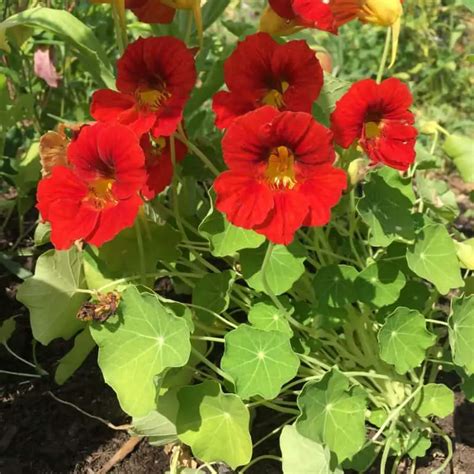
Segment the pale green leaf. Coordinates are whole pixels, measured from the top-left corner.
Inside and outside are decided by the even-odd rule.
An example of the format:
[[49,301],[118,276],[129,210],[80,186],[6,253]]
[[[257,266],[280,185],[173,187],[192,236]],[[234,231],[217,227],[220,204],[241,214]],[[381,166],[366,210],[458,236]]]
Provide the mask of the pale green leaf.
[[405,452],[409,455],[411,459],[414,459],[425,456],[426,452],[431,446],[431,439],[418,429],[414,429],[416,430],[411,431],[406,442]]
[[90,353],[96,346],[95,342],[90,333],[89,327],[87,327],[75,337],[73,348],[64,356],[60,359],[59,364],[56,369],[54,378],[56,383],[60,385],[64,384],[75,372],[82,364]]
[[202,222],[199,227],[199,232],[211,243],[211,253],[217,257],[232,256],[242,249],[257,248],[265,242],[265,237],[253,231],[237,227],[228,222],[224,215],[215,209],[211,209],[209,213]]
[[78,290],[85,287],[84,277],[82,267],[82,254],[73,246],[69,251],[61,251],[49,250],[39,257],[36,266],[34,276],[27,279],[19,288],[17,294],[17,299],[29,308],[31,325],[34,338],[45,345],[57,338],[69,339],[85,325],[76,318],[76,314],[82,302],[88,298],[87,294],[78,292]]
[[291,380],[297,373],[299,366],[299,358],[292,349],[288,335],[275,331],[265,331],[246,325],[241,325],[225,335],[225,351],[221,361],[221,368],[233,378],[237,394],[243,399],[248,399],[253,396],[259,395],[268,400],[277,397],[283,384]]
[[459,135],[450,135],[443,145],[443,149],[448,156],[453,159],[453,161],[464,181],[469,182],[474,182],[474,140],[470,137]]
[[411,241],[415,238],[413,218],[411,214],[412,204],[411,200],[397,187],[390,186],[380,175],[373,174],[369,182],[364,185],[364,196],[358,203],[357,208],[362,218],[370,229],[370,243],[375,246],[379,246],[386,247],[395,240],[406,241]]
[[282,464],[283,474],[342,474],[342,470],[338,468],[334,469],[331,468],[331,454],[329,450],[319,443],[303,436],[299,433],[294,425],[288,426],[283,427],[280,437],[280,447],[282,454]]
[[249,424],[250,418],[248,410],[240,398],[236,394],[223,394],[219,384],[211,380],[194,386],[184,387],[178,392],[179,408],[176,422],[179,440],[191,447],[194,455],[205,462],[224,462],[234,469],[249,462],[252,455],[252,442],[249,431]]
[[359,391],[349,389],[349,380],[338,371],[334,370],[325,375],[320,381],[306,384],[298,397],[298,405],[302,413],[296,421],[296,427],[299,433],[308,438],[328,446],[330,450],[336,454],[339,463],[354,456],[362,447],[366,439],[365,426],[365,413],[366,401]]
[[443,418],[453,413],[454,409],[454,393],[446,385],[433,383],[429,383],[423,387],[414,400],[411,408],[421,417],[425,417],[433,415],[438,417]]
[[466,240],[462,242],[453,241],[455,245],[457,255],[460,261],[462,266],[470,270],[474,270],[474,238]]
[[184,366],[188,360],[191,349],[188,325],[184,319],[172,315],[169,308],[165,309],[156,296],[149,294],[140,294],[135,287],[130,287],[123,293],[117,316],[110,318],[103,324],[94,324],[91,333],[99,348],[98,362],[105,380],[116,392],[123,410],[132,416],[139,417],[144,416],[155,408],[156,388],[154,378],[168,368]]
[[402,289],[406,283],[405,275],[395,266],[388,262],[377,262],[368,266],[360,273],[355,281],[355,287],[358,299],[363,302],[379,307],[389,305],[395,302],[398,298]]
[[418,236],[415,245],[408,248],[406,256],[408,265],[413,272],[434,284],[439,292],[444,295],[448,293],[450,289],[457,288],[464,286],[464,282],[461,276],[460,268],[454,244],[445,226],[438,224],[425,226]]
[[378,335],[380,355],[382,360],[395,366],[396,371],[401,375],[412,369],[419,366],[424,360],[426,350],[434,344],[436,337],[426,329],[426,323],[423,315],[416,310],[400,307],[395,310],[386,320]]
[[164,415],[157,411],[153,410],[145,416],[141,417],[134,417],[132,421],[132,426],[131,430],[134,435],[139,436],[146,437],[148,442],[152,445],[156,446],[160,446],[174,442],[177,440],[176,425]]
[[[269,300],[264,300],[253,305],[250,309],[248,315],[248,319],[251,324],[257,328],[267,331],[278,331],[286,334],[291,337],[293,333],[286,316],[285,312],[278,308]],[[283,303],[287,311],[291,311],[290,305]]]
[[474,294],[464,299],[454,299],[452,306],[453,309],[449,321],[450,326],[449,331],[449,336],[451,348],[453,355],[453,360],[455,364],[465,369],[467,375],[474,375]]
[[[304,263],[306,256],[306,251],[297,241],[287,247],[280,245],[275,245],[266,269],[266,276],[269,287],[277,296],[289,290],[305,271]],[[262,265],[266,251],[267,245],[263,245],[257,249],[250,250],[246,249],[241,251],[240,256],[243,277],[252,288],[260,292],[265,292],[262,277]]]

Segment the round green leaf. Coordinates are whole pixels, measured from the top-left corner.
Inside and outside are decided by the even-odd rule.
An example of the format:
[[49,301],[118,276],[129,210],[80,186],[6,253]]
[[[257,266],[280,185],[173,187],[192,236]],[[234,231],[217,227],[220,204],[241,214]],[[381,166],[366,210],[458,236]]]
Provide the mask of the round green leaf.
[[407,249],[406,257],[410,269],[419,276],[433,283],[441,294],[446,294],[452,289],[464,286],[464,282],[461,276],[460,268],[454,244],[445,227],[440,224],[435,224],[424,227],[418,237],[414,246]]
[[404,274],[395,266],[389,263],[377,262],[366,268],[360,273],[355,281],[355,287],[358,299],[363,302],[379,307],[389,305],[393,303],[398,299],[401,289],[406,285],[406,279]]
[[450,344],[453,355],[453,360],[455,364],[465,369],[467,375],[474,375],[474,294],[464,299],[454,299],[453,304],[453,311],[448,323],[450,323],[449,334]]
[[244,399],[259,395],[266,399],[272,399],[278,396],[282,385],[292,379],[297,373],[299,366],[299,359],[292,349],[288,335],[275,331],[265,331],[246,325],[242,325],[226,334],[225,339],[225,352],[221,362],[222,369],[234,378],[237,393]]
[[443,418],[454,412],[454,393],[446,385],[431,383],[422,387],[421,391],[417,395],[413,401],[412,408],[419,416],[426,417],[432,415]]
[[412,460],[417,458],[425,456],[426,452],[430,447],[432,443],[429,437],[428,437],[422,432],[417,428],[410,433],[406,442],[406,446],[405,450]]
[[133,418],[132,427],[132,431],[134,435],[139,436],[146,437],[149,443],[154,446],[160,446],[177,441],[176,425],[160,412],[156,411],[152,411],[145,416]]
[[249,431],[249,411],[237,395],[223,393],[219,384],[210,380],[200,384],[181,388],[178,393],[179,405],[176,424],[179,439],[191,447],[194,455],[205,462],[224,462],[234,469],[249,462],[252,455],[252,442]]
[[380,355],[382,360],[395,366],[395,370],[400,374],[404,374],[409,370],[419,366],[425,358],[425,353],[426,349],[432,346],[436,337],[426,329],[426,323],[422,314],[417,311],[402,307],[395,310],[392,314],[388,316],[378,335]]
[[358,203],[357,208],[362,218],[370,229],[370,243],[375,246],[380,246],[385,247],[395,240],[408,241],[413,240],[415,236],[413,219],[411,213],[412,203],[406,194],[406,190],[402,190],[392,181],[389,185],[380,175],[373,173],[370,180],[364,187],[364,196]]
[[[257,328],[267,331],[278,331],[286,334],[291,337],[293,333],[285,313],[268,300],[267,300],[256,303],[256,304],[252,306],[248,314],[248,319],[251,324]],[[290,305],[283,303],[288,311],[292,311]]]
[[339,468],[331,469],[331,454],[329,450],[318,443],[301,435],[294,425],[283,427],[280,438],[280,446],[282,454],[282,464],[283,474],[342,474],[343,471]]
[[103,324],[95,324],[92,329],[92,335],[99,347],[99,355],[98,362],[106,381],[116,392],[123,410],[132,416],[141,417],[153,410],[155,406],[156,390],[154,378],[168,368],[184,366],[188,360],[191,349],[188,326],[185,319],[172,315],[170,308],[165,308],[154,295],[139,293],[136,287],[130,287],[123,293],[117,317],[110,318]]
[[211,243],[211,253],[215,256],[219,257],[235,255],[240,250],[257,248],[265,242],[265,237],[251,230],[241,228],[235,226],[228,222],[224,215],[212,207],[208,214],[199,226],[199,232]]
[[299,433],[312,440],[327,445],[331,451],[335,453],[339,463],[350,458],[361,449],[365,441],[365,411],[366,405],[365,398],[359,390],[349,390],[349,380],[338,371],[334,370],[325,375],[319,382],[306,384],[298,398],[298,405],[302,413],[296,421],[296,427]]
[[57,338],[69,339],[85,325],[76,318],[76,314],[83,301],[88,298],[87,294],[77,292],[81,288],[85,288],[85,284],[82,266],[82,256],[75,246],[67,251],[60,251],[50,250],[41,255],[37,262],[34,276],[27,279],[19,288],[17,294],[17,299],[29,308],[31,325],[34,338],[45,345]]
[[[304,263],[306,256],[306,251],[297,241],[287,247],[280,245],[275,245],[266,269],[267,282],[271,289],[277,296],[289,290],[305,271]],[[240,260],[243,277],[252,288],[260,292],[265,292],[262,279],[262,265],[266,251],[267,245],[263,245],[257,249],[248,249],[240,251]]]
[[323,307],[328,306],[334,308],[340,308],[357,300],[357,296],[354,283],[358,275],[357,270],[353,267],[345,265],[329,265],[319,269],[313,281],[313,286],[316,294],[319,300],[319,305]]

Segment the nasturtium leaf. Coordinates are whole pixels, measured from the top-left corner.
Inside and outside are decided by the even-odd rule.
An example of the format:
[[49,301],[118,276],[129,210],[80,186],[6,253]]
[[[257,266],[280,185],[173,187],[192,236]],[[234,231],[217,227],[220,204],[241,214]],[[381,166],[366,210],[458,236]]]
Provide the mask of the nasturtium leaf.
[[239,327],[227,333],[225,337],[225,351],[221,361],[221,368],[233,378],[237,394],[243,399],[247,399],[253,396],[259,395],[268,400],[275,398],[279,393],[283,384],[295,377],[299,367],[299,358],[292,349],[288,335],[278,331],[264,331],[248,325],[240,325]]
[[303,436],[299,433],[294,425],[288,426],[283,427],[280,437],[280,447],[282,455],[282,466],[283,474],[342,474],[342,470],[338,468],[331,469],[331,454],[328,448],[310,439]]
[[131,416],[142,417],[155,408],[156,387],[154,378],[168,368],[184,366],[188,360],[191,349],[188,325],[184,319],[172,315],[169,308],[165,309],[156,296],[149,294],[140,294],[136,287],[131,286],[123,293],[117,316],[111,318],[102,324],[94,324],[91,331],[93,337],[99,348],[98,362],[106,381],[116,392],[123,410]]
[[366,438],[365,427],[365,417],[366,401],[360,391],[349,388],[349,380],[337,370],[333,370],[325,375],[320,381],[306,384],[298,397],[298,403],[301,413],[296,422],[296,427],[299,433],[312,440],[325,445],[336,455],[339,463],[350,458],[362,448]]
[[64,356],[60,359],[59,364],[56,369],[54,378],[56,383],[60,385],[64,384],[75,372],[79,368],[96,345],[90,333],[89,327],[87,327],[75,337],[73,348]]
[[474,270],[474,238],[470,238],[462,242],[453,241],[455,245],[457,255],[462,267],[470,270]]
[[456,196],[445,181],[439,180],[435,180],[430,177],[425,177],[421,172],[416,174],[417,191],[420,196],[429,209],[439,216],[449,221],[454,220],[459,214],[459,208],[456,200]]
[[474,403],[474,376],[470,376],[465,378],[461,387],[465,397],[469,402]]
[[411,459],[415,459],[419,457],[423,457],[432,444],[430,438],[418,429],[414,429],[416,430],[411,431],[406,441],[405,451]]
[[6,34],[7,30],[22,27],[31,27],[52,32],[66,41],[76,49],[80,58],[80,62],[93,77],[98,84],[113,88],[115,83],[111,65],[107,55],[101,44],[91,29],[72,14],[64,9],[55,9],[40,7],[35,7],[18,13],[7,18],[4,22],[0,23],[0,49],[10,52],[10,48],[6,40]]
[[418,236],[414,245],[408,248],[406,256],[409,268],[419,276],[433,283],[439,292],[444,295],[448,293],[450,289],[457,288],[464,286],[464,282],[461,277],[460,268],[454,244],[448,232],[444,226],[440,224],[434,224],[424,227]]
[[76,318],[76,314],[82,302],[87,299],[88,295],[77,291],[86,287],[82,268],[82,256],[75,246],[66,251],[49,250],[40,256],[37,262],[34,276],[27,279],[19,288],[17,294],[17,299],[29,308],[31,325],[34,338],[45,345],[57,338],[69,339],[85,325]]
[[[192,304],[203,307],[218,314],[226,310],[229,306],[230,294],[235,276],[233,271],[227,270],[220,273],[207,274],[198,281],[193,289]],[[200,318],[209,323],[214,323],[214,317],[207,311],[196,309],[196,312]]]
[[[122,230],[112,241],[108,242],[101,246],[98,253],[99,259],[103,261],[108,273],[103,273],[107,277],[120,278],[132,276],[136,276],[141,274],[141,264],[139,246],[136,231],[136,226]],[[181,239],[180,233],[167,224],[160,225],[153,222],[140,220],[139,223],[143,242],[144,256],[144,269],[146,273],[152,273],[156,271],[158,261],[173,262],[179,257],[180,253],[178,245]]]
[[413,218],[411,214],[412,204],[411,200],[398,188],[390,185],[379,175],[373,174],[369,182],[364,185],[364,196],[358,203],[357,208],[363,220],[370,227],[370,243],[375,246],[386,247],[395,240],[407,241],[411,241],[415,238]]
[[232,256],[242,249],[257,248],[263,244],[265,237],[253,231],[237,227],[228,222],[224,215],[215,209],[212,209],[199,226],[199,232],[211,243],[211,253],[217,257]]
[[474,294],[464,299],[454,299],[452,306],[452,313],[449,319],[449,334],[450,344],[453,356],[454,363],[464,369],[468,375],[474,375]]
[[0,323],[0,344],[6,343],[10,338],[15,330],[16,326],[16,324],[15,319],[12,317],[7,319]]
[[438,417],[443,418],[454,412],[454,393],[447,386],[443,384],[430,383],[422,387],[421,391],[416,396],[412,404],[411,409],[416,412],[420,416],[425,417],[433,415]]
[[98,253],[100,250],[92,246],[87,246],[83,253],[83,260],[84,274],[87,287],[92,290],[98,290],[105,286],[105,291],[113,291],[115,286],[114,282],[114,278],[109,278],[105,275],[110,275],[111,273],[106,267],[104,262],[100,260]]
[[[306,252],[303,246],[297,242],[295,242],[286,247],[282,245],[275,245],[270,259],[266,268],[266,277],[269,287],[277,296],[289,290],[292,286],[301,276],[305,270],[304,262],[306,257]],[[262,277],[262,266],[267,247],[267,243],[256,249],[245,249],[240,252],[240,261],[243,277],[252,288],[260,292],[265,292]]]
[[383,167],[377,170],[377,175],[383,178],[383,179],[387,185],[398,190],[409,199],[412,204],[414,204],[416,200],[415,193],[413,189],[413,179],[408,177],[404,177],[399,171],[389,167]]
[[[269,299],[255,303],[250,309],[248,315],[248,320],[254,327],[268,331],[278,331],[286,334],[291,337],[293,333],[285,313],[274,305]],[[291,311],[291,307],[287,301],[287,304],[283,303],[287,311]]]
[[154,410],[142,417],[134,417],[132,421],[132,426],[131,430],[135,436],[139,436],[146,437],[149,443],[154,446],[160,446],[177,441],[176,425],[164,415],[157,411]]
[[385,306],[394,303],[400,295],[401,289],[405,286],[406,282],[405,276],[396,266],[392,265],[388,262],[376,262],[367,267],[360,273],[355,281],[355,289],[357,294],[357,298],[361,301],[379,307]]
[[249,462],[252,455],[252,442],[249,431],[249,425],[250,417],[248,409],[237,395],[223,393],[219,384],[212,381],[207,381],[200,384],[181,388],[178,393],[179,405],[176,424],[179,439],[191,447],[194,455],[205,462],[224,462],[234,469]]
[[34,234],[34,244],[38,247],[44,245],[50,241],[51,227],[50,223],[44,222],[39,222],[35,229]]
[[380,355],[384,361],[395,366],[395,370],[400,374],[404,374],[409,370],[419,366],[424,359],[426,350],[433,345],[436,337],[426,329],[426,323],[423,315],[416,310],[400,307],[395,310],[392,314],[388,316],[383,326],[380,330],[378,336]]
[[345,469],[350,470],[350,472],[355,471],[358,473],[365,473],[369,472],[369,468],[373,465],[379,451],[375,444],[371,443],[364,447],[354,455],[351,459],[344,462],[342,466]]
[[358,275],[357,270],[353,267],[346,265],[330,265],[320,268],[317,272],[313,282],[314,290],[320,306],[328,306],[334,308],[340,308],[357,300],[357,296],[354,283]]
[[474,139],[460,135],[450,135],[445,142],[443,146],[443,149],[448,156],[453,159],[453,161],[464,181],[469,182],[474,182]]

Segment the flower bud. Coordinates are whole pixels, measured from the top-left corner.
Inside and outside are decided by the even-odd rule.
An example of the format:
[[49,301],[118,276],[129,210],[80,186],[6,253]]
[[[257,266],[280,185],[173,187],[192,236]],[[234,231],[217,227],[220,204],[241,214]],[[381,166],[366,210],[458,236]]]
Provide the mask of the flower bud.
[[403,13],[403,9],[400,0],[365,0],[359,10],[358,16],[361,21],[382,26],[392,26],[399,20]]

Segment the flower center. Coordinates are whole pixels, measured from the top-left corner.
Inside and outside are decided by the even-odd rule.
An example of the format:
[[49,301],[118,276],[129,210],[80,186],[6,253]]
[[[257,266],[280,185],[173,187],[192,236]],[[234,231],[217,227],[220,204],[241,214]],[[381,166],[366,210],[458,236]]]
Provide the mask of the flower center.
[[365,125],[365,136],[367,139],[371,139],[380,137],[381,133],[381,128],[379,123],[374,122],[370,121],[372,122],[366,122]]
[[294,161],[295,161],[293,153],[285,146],[278,146],[271,151],[268,159],[268,163],[265,172],[265,177],[270,185],[275,188],[283,188],[292,189],[296,184],[296,180],[294,166]]
[[135,94],[137,102],[140,108],[150,110],[154,112],[162,105],[164,101],[168,99],[171,95],[164,86],[158,89],[153,89],[146,87],[141,87],[137,90]]
[[282,80],[280,89],[272,89],[267,92],[263,98],[262,101],[263,104],[273,106],[280,109],[284,107],[285,105],[283,98],[283,94],[289,88],[289,83]]
[[107,178],[98,178],[89,184],[89,190],[85,200],[91,204],[95,208],[99,210],[115,205],[117,202],[112,192],[112,187],[115,180]]

